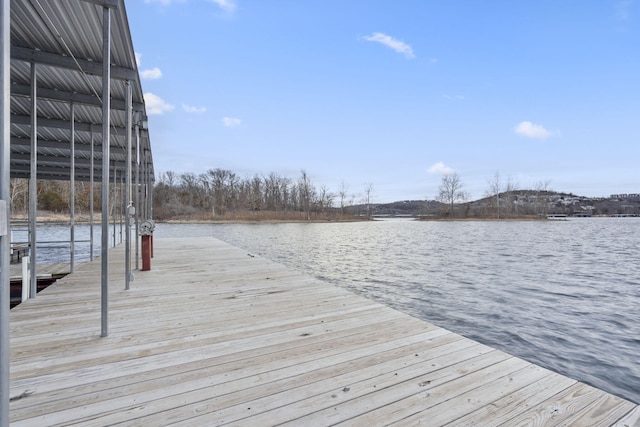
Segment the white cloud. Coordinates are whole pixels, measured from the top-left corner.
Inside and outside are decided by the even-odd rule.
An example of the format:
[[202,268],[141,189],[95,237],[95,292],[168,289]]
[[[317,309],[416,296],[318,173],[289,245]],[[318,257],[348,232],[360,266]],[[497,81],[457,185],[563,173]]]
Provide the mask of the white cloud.
[[[161,70],[157,67],[151,69],[138,71],[142,79],[153,80],[161,78],[162,74]],[[138,68],[140,68],[142,64],[142,54],[135,52],[135,57],[136,63]]]
[[551,133],[541,125],[533,123],[529,121],[524,121],[515,126],[514,130],[516,134],[519,134],[530,138],[545,139],[550,137]]
[[144,70],[143,69],[140,73],[141,78],[149,80],[153,80],[158,79],[162,77],[162,71],[157,67],[153,67],[155,68]]
[[166,112],[172,111],[174,108],[174,106],[166,102],[158,96],[154,94],[149,92],[144,94],[146,109],[148,115],[161,115]]
[[191,106],[184,104],[182,106],[184,111],[188,113],[202,113],[206,112],[206,108],[204,107],[199,107]]
[[431,166],[427,171],[428,173],[433,174],[449,175],[455,172],[455,170],[447,166],[442,162],[438,162]]
[[218,6],[223,10],[227,12],[233,12],[236,8],[236,4],[234,0],[209,0]]
[[415,58],[415,56],[411,47],[411,46],[403,42],[392,37],[382,33],[377,32],[369,36],[364,36],[363,39],[368,41],[377,42],[382,44],[390,48],[399,53],[403,54],[410,59]]
[[453,100],[463,100],[466,98],[462,95],[453,95],[443,94],[442,97],[446,99]]
[[222,120],[222,123],[227,127],[236,127],[240,125],[241,124],[241,120],[237,118],[228,117],[224,117]]

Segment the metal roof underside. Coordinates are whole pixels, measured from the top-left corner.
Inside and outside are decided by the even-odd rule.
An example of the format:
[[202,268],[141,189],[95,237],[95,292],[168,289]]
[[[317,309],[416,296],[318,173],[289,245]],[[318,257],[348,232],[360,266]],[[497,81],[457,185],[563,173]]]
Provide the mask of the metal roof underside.
[[[91,166],[91,146],[93,142],[93,168],[95,181],[102,178],[102,105],[103,11],[105,6],[111,9],[111,55],[110,170],[125,171],[127,157],[126,81],[130,82],[132,93],[132,125],[146,123],[146,111],[125,7],[124,0],[11,0],[11,109],[10,176],[17,178],[27,178],[30,174],[31,148],[31,66],[36,63],[37,77],[37,179],[69,180],[71,176],[71,103],[74,111],[75,179],[89,181]],[[141,171],[153,181],[153,167],[148,130],[140,128],[140,155]],[[136,164],[136,138],[133,132],[132,169]]]

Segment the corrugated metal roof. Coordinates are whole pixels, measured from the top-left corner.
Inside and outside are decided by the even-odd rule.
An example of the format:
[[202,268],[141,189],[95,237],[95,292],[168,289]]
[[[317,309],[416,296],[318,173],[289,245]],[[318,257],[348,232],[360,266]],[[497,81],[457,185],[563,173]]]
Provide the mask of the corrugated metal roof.
[[[70,179],[71,102],[74,106],[76,179],[88,180],[92,140],[94,147],[94,178],[100,181],[102,174],[102,67],[103,47],[102,32],[104,7],[111,7],[111,63],[110,164],[122,172],[126,164],[126,80],[131,81],[134,123],[146,121],[146,112],[124,0],[11,0],[11,148],[10,173],[12,177],[28,177],[30,169],[31,137],[31,66],[37,64],[38,179]],[[153,167],[148,130],[142,130],[140,136],[142,169],[153,179]],[[136,160],[135,152],[132,157],[134,164]]]

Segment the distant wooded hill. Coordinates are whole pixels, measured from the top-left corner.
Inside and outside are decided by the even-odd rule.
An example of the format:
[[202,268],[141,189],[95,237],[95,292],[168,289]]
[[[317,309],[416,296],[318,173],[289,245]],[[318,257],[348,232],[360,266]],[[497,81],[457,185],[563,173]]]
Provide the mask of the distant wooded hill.
[[[507,193],[503,193],[473,201],[454,204],[453,218],[507,218],[530,217],[545,217],[549,215],[588,216],[640,216],[640,195],[636,194],[616,195],[606,198],[589,198],[567,193],[562,193],[550,191],[520,190]],[[447,217],[451,216],[449,205],[433,200],[413,200],[379,204],[372,204],[370,208],[373,216]],[[362,214],[366,211],[366,205],[357,205],[350,208]]]

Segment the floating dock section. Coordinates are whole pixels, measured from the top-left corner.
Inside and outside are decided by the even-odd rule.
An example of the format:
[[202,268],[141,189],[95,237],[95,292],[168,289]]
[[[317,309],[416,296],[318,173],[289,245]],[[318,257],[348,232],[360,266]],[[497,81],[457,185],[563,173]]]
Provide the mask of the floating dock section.
[[109,336],[100,338],[100,260],[79,265],[74,272],[10,312],[11,339],[10,416],[11,426],[104,425],[187,426],[241,425],[250,426],[283,425],[299,426],[344,424],[349,426],[408,425],[505,425],[640,426],[640,408],[635,404],[461,336],[227,244],[211,238],[192,239],[155,239],[152,270],[137,272],[129,290],[124,290],[124,247],[110,250],[109,305]]

